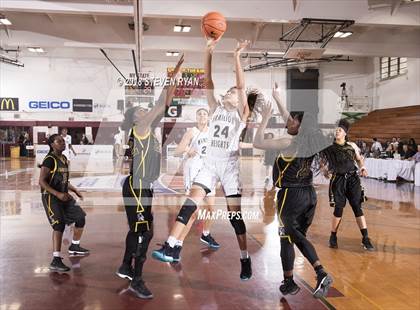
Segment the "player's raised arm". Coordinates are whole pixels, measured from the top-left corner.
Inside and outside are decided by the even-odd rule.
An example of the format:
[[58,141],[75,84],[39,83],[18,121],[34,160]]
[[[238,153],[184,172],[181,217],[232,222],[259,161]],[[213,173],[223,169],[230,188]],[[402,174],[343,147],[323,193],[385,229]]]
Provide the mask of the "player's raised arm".
[[[141,127],[150,127],[153,122],[159,117],[163,117],[165,110],[165,108],[169,106],[173,98],[176,88],[176,84],[170,83],[170,85],[164,87],[158,99],[156,104],[146,115],[142,123]],[[182,54],[175,68],[173,73],[172,78],[176,78],[180,71],[182,65],[184,61],[184,54]]]
[[259,149],[270,149],[279,150],[288,147],[291,143],[291,138],[286,137],[278,139],[264,139],[264,133],[266,128],[269,120],[272,114],[272,109],[270,104],[264,105],[261,113],[262,115],[262,120],[258,129],[255,136],[253,146]]
[[206,95],[209,107],[209,114],[212,114],[219,104],[214,94],[214,85],[212,77],[212,55],[215,47],[218,40],[214,40],[213,38],[208,38],[205,51],[205,61],[204,66],[205,76],[204,74],[205,81]]
[[272,93],[272,95],[276,103],[280,113],[285,123],[286,123],[289,121],[291,121],[291,117],[289,112],[286,107],[286,105],[282,102],[280,94],[280,90],[277,83],[276,81]]
[[238,91],[238,98],[239,102],[238,106],[238,110],[242,118],[243,115],[249,116],[249,108],[247,102],[247,98],[245,88],[245,83],[244,72],[240,61],[241,53],[250,43],[247,39],[244,41],[238,41],[237,46],[234,53],[234,57],[236,77],[236,87]]

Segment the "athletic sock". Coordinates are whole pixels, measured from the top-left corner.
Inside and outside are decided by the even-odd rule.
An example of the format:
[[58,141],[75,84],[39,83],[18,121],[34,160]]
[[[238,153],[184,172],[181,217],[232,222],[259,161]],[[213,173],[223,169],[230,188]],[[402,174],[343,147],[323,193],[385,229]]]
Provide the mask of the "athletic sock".
[[210,233],[210,231],[208,230],[203,230],[202,234],[205,236],[208,236]]
[[61,255],[60,251],[54,251],[53,253],[53,257],[61,257]]
[[172,249],[176,244],[177,242],[177,239],[173,236],[169,236],[167,242]]
[[363,237],[363,238],[367,238],[368,236],[368,232],[367,228],[363,229],[360,229],[361,233]]
[[240,253],[241,259],[245,259],[249,257],[248,252],[247,250],[243,251],[241,249]]
[[72,244],[79,245],[80,244],[80,240],[72,240]]
[[183,241],[181,240],[177,240],[175,246],[179,246],[182,247],[183,245]]

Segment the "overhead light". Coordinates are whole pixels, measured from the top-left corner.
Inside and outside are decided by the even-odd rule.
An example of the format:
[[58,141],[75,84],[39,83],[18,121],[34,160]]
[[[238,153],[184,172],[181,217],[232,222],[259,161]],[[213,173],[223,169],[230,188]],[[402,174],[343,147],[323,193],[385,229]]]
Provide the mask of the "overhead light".
[[179,52],[173,51],[167,51],[166,54],[166,56],[175,56],[173,57],[179,56]]
[[6,25],[10,25],[12,24],[6,17],[2,16],[0,18],[0,24]]
[[349,31],[343,31],[345,32],[339,31],[338,31],[334,34],[334,38],[345,38],[353,34],[353,32]]
[[174,32],[190,32],[191,28],[191,26],[189,25],[175,25],[173,29]]
[[28,47],[28,51],[30,52],[39,53],[44,53],[44,50],[40,47]]

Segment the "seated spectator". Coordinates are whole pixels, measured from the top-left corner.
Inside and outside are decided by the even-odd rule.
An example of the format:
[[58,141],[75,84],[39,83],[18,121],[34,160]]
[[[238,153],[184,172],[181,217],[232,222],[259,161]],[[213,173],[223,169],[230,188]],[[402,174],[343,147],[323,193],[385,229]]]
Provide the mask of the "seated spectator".
[[407,143],[403,143],[402,150],[400,153],[401,159],[403,160],[411,158],[416,153],[412,150],[410,149],[409,148]]
[[371,147],[371,151],[374,155],[374,157],[378,157],[381,153],[383,149],[382,150],[382,145],[377,140],[377,138],[373,138],[373,142],[374,141]]
[[89,141],[86,135],[84,134],[82,134],[82,138],[81,139],[80,144],[85,145],[89,144]]
[[414,151],[416,152],[417,150],[417,145],[414,139],[412,138],[410,138],[408,144],[409,148],[410,148]]
[[410,158],[410,160],[414,160],[416,163],[420,162],[420,145],[417,145],[417,152],[414,156]]
[[388,146],[385,151],[386,151],[387,156],[391,158],[393,158],[395,153],[398,153],[396,148],[395,145],[396,144],[390,143],[389,142]]
[[361,140],[361,144],[360,148],[362,156],[366,158],[367,157],[369,157],[370,151],[369,153],[369,148],[367,146],[366,142],[362,141]]

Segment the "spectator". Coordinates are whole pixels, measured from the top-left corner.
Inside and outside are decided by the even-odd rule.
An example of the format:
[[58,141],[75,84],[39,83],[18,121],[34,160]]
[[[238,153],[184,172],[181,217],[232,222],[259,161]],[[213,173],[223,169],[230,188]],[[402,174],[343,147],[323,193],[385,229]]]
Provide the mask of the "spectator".
[[415,152],[417,151],[417,145],[414,139],[412,138],[410,138],[408,144],[409,148]]
[[389,144],[386,150],[386,152],[388,157],[393,158],[395,153],[398,153],[396,148],[395,145],[396,144],[390,143]]
[[361,140],[361,144],[360,148],[362,156],[366,158],[367,157],[369,157],[369,148],[367,146],[366,142],[362,141]]
[[412,150],[410,149],[409,148],[407,143],[403,143],[402,150],[400,153],[401,159],[403,160],[411,158],[416,153]]
[[123,147],[123,143],[124,135],[120,127],[118,127],[118,132],[115,133],[114,138],[114,157],[117,158],[121,156],[122,154]]
[[84,145],[88,145],[89,143],[89,141],[86,135],[87,134],[82,134],[82,138],[81,139],[80,144]]
[[382,147],[382,145],[377,140],[377,138],[373,138],[373,142],[374,141],[371,147],[371,151],[374,155],[374,157],[379,157],[379,156],[383,150]]
[[67,128],[62,128],[61,131],[61,135],[63,138],[65,142],[65,150],[61,153],[66,156],[67,160],[69,161],[71,160],[70,155],[70,149],[73,153],[75,157],[77,155],[72,145],[72,138],[68,133],[68,132]]
[[410,158],[410,160],[414,160],[417,164],[418,163],[420,162],[420,145],[417,145],[417,152],[414,156]]

